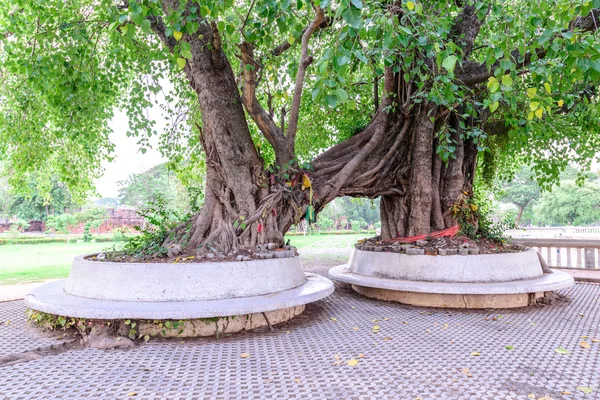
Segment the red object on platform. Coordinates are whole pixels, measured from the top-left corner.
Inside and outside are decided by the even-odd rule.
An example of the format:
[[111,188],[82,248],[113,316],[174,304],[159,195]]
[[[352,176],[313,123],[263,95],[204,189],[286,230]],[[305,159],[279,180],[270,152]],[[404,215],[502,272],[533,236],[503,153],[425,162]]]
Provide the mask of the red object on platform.
[[383,242],[396,242],[409,243],[413,243],[419,240],[423,240],[429,237],[435,238],[446,237],[452,237],[456,235],[460,230],[460,226],[458,225],[442,230],[429,233],[430,234],[425,234],[407,237],[400,237],[391,239],[383,240]]

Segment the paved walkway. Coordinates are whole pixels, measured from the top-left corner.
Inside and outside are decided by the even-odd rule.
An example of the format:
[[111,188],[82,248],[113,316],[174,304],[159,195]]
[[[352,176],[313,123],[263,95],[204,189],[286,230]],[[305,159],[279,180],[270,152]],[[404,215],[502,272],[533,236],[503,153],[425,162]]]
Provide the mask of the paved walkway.
[[559,271],[567,272],[572,275],[576,281],[600,283],[600,269],[584,269],[562,268],[552,268]]
[[7,285],[0,285],[0,302],[4,302],[14,300],[18,300],[23,299],[28,292],[37,287],[47,282],[50,282],[54,280],[47,280],[49,281],[23,284]]
[[[600,338],[600,284],[580,283],[563,293],[571,299],[552,306],[506,311],[474,311],[434,310],[377,301],[360,297],[346,285],[337,285],[335,294],[322,301],[309,305],[304,314],[270,332],[266,329],[223,337],[218,342],[213,338],[186,340],[155,340],[128,350],[107,351],[92,349],[61,351],[24,363],[0,367],[0,399],[200,399],[528,399],[533,398],[600,399],[600,343],[591,339]],[[0,303],[0,356],[45,348],[64,340],[42,335],[26,325],[22,301]],[[334,262],[305,263],[308,271],[324,273]],[[558,348],[565,348],[569,354],[557,353]],[[580,342],[588,343],[590,348],[581,347]],[[352,360],[358,361],[354,367],[347,363]]]

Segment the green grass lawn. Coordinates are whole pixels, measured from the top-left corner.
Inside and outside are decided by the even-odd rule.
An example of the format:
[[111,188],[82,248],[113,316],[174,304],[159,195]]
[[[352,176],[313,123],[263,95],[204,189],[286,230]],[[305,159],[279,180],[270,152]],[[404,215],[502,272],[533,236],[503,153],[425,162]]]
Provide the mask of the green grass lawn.
[[286,237],[285,240],[290,240],[290,244],[296,247],[300,250],[303,248],[310,249],[341,248],[346,248],[351,247],[360,239],[366,238],[374,235],[362,234],[346,234],[342,235],[324,235],[290,236]]
[[0,246],[0,285],[31,282],[49,279],[62,278],[67,276],[74,256],[81,254],[99,251],[112,246],[112,241],[102,243],[50,243],[30,245],[6,245]]

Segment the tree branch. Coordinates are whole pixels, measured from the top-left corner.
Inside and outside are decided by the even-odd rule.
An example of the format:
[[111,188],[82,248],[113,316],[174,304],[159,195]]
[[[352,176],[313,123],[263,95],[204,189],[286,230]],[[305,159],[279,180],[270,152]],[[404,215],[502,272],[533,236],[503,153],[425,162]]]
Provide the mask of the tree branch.
[[253,58],[253,45],[245,41],[240,47],[243,73],[242,101],[248,113],[265,137],[273,147],[276,153],[285,151],[286,141],[281,130],[261,105],[256,96],[256,90],[258,82],[257,72],[261,67],[259,63]]
[[[459,15],[456,18],[453,25],[450,30],[450,38],[461,41],[463,52],[463,58],[466,59],[472,51],[475,40],[478,35],[485,20],[485,18],[480,20],[479,18],[477,9],[472,4],[466,4],[463,8]],[[485,16],[486,18],[491,8],[491,4],[487,9]]]
[[[273,56],[278,56],[282,54],[293,46],[287,40],[282,43],[269,52]],[[318,25],[317,29],[323,29],[329,27],[333,22],[333,18],[325,17],[322,22]],[[301,36],[303,36],[308,29],[310,25],[305,27],[302,31]]]
[[324,12],[318,5],[315,9],[315,17],[302,36],[301,55],[300,61],[297,72],[294,93],[290,113],[286,137],[293,150],[298,124],[299,111],[303,87],[307,67],[312,63],[313,59],[308,52],[309,39],[324,19]]
[[[501,66],[499,60],[490,67],[483,63],[479,63],[471,61],[466,61],[460,68],[461,73],[457,75],[457,79],[462,85],[471,86],[487,81],[490,77],[494,75],[493,71]],[[599,29],[600,13],[600,9],[593,9],[587,16],[575,18],[569,25],[569,30],[577,30],[585,32],[594,32]],[[529,66],[534,58],[534,53],[528,52],[522,56],[518,49],[512,51],[510,56],[513,62],[517,65],[517,69],[521,69]],[[546,48],[538,48],[535,52],[536,59],[541,59],[545,57],[547,53]]]

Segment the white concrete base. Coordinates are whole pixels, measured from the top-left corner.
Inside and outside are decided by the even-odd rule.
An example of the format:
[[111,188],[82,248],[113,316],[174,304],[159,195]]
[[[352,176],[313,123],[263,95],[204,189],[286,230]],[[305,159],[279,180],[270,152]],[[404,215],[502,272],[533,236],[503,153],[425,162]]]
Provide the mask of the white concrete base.
[[436,307],[465,308],[504,308],[519,307],[527,305],[530,294],[540,293],[562,289],[572,286],[574,282],[573,277],[568,274],[556,271],[536,278],[502,282],[437,282],[404,280],[362,275],[351,271],[351,264],[345,264],[329,269],[329,275],[335,280],[352,284],[354,289],[366,296],[386,300],[396,301],[407,304]]
[[[104,300],[75,296],[64,291],[65,279],[49,283],[32,290],[25,298],[26,307],[51,314],[81,318],[110,320],[127,319],[140,319],[161,320],[166,319],[181,320],[244,315],[285,309],[303,305],[319,300],[333,293],[333,282],[326,278],[315,274],[306,273],[305,283],[290,289],[257,296],[242,297],[211,300],[187,301],[126,301]],[[212,268],[219,268],[218,264],[212,262]]]
[[493,254],[436,256],[424,255],[410,255],[391,252],[380,252],[366,251],[355,249],[350,262],[350,271],[361,275],[410,281],[447,282],[501,282],[539,278],[544,274],[536,251],[532,249],[521,252]]
[[64,285],[64,291],[71,295],[101,300],[152,302],[162,302],[214,300],[258,296],[287,290],[303,285],[306,280],[299,256],[286,258],[232,262],[169,263],[163,262],[139,262],[135,263],[94,261],[87,259],[88,255],[75,256],[67,281]]

